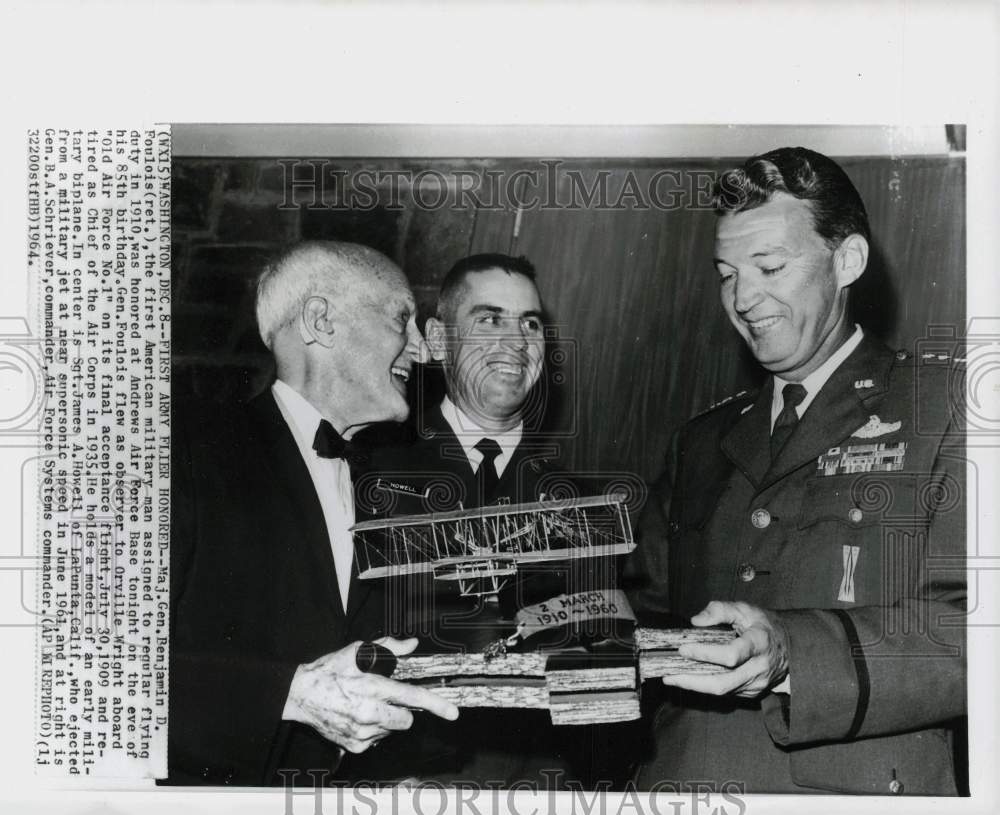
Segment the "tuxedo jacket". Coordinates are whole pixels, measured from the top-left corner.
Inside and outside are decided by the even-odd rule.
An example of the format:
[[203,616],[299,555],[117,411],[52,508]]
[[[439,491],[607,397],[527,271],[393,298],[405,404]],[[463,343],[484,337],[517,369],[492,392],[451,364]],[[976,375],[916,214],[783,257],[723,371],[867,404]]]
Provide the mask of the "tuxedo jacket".
[[172,437],[171,635],[168,784],[282,784],[278,770],[298,771],[298,783],[313,783],[304,773],[315,769],[331,780],[344,770],[340,749],[307,726],[280,720],[295,668],[357,640],[377,637],[385,633],[378,585],[352,577],[347,612],[343,610],[325,520],[310,474],[270,389],[244,406],[175,409]]
[[641,790],[683,779],[742,782],[747,792],[956,793],[950,725],[965,713],[965,458],[961,416],[962,370],[944,355],[916,358],[904,351],[894,352],[867,336],[823,386],[773,463],[769,451],[772,385],[731,399],[687,423],[675,437],[660,491],[659,517],[669,523],[656,534],[647,518],[638,548],[648,581],[644,596],[658,598],[662,609],[689,618],[713,599],[745,602],[775,611],[789,635],[791,694],[771,693],[752,701],[671,691],[654,719],[654,748],[639,777]]

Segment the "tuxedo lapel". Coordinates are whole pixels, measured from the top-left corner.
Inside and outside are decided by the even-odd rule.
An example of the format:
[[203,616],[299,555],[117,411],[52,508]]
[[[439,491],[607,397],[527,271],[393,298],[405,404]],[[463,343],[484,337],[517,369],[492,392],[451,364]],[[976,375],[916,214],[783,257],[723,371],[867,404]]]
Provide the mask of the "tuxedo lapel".
[[867,422],[869,413],[862,398],[862,390],[854,386],[857,381],[871,380],[871,387],[863,388],[864,400],[869,401],[881,396],[888,388],[888,375],[892,360],[892,352],[866,336],[859,345],[833,373],[806,410],[789,439],[765,475],[760,488],[764,489],[803,465],[816,459],[832,446],[836,445]]
[[[303,569],[314,569],[334,616],[340,617],[344,615],[326,523],[310,473],[293,436],[270,390],[251,400],[248,406],[252,422],[253,441],[260,452],[260,460],[255,464],[270,470],[275,492],[281,492],[297,510],[291,517],[299,518],[298,526],[303,533],[304,541],[303,551],[310,559],[302,564]],[[278,500],[278,495],[271,495],[269,500]]]
[[352,570],[348,596],[347,619],[349,624],[356,620],[359,614],[366,604],[371,594],[373,587],[373,580],[363,580],[359,579],[357,559],[352,560]]

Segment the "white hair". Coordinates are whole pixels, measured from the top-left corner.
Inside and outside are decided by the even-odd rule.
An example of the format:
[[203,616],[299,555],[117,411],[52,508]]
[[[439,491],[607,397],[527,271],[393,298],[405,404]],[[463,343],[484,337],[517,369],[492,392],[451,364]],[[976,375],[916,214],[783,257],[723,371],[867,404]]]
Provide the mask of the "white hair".
[[341,302],[359,296],[363,287],[356,285],[357,280],[376,278],[384,280],[388,276],[401,276],[401,272],[391,260],[375,250],[358,244],[328,241],[311,241],[295,245],[269,264],[258,277],[256,289],[256,316],[260,335],[265,345],[271,350],[276,334],[284,327],[295,322],[308,298],[315,295],[323,295]]

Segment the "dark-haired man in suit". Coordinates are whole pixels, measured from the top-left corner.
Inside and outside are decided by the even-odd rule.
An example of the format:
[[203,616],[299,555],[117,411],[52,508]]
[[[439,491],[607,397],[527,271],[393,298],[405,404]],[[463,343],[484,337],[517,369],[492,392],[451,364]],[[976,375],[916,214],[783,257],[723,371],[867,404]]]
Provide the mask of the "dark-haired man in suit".
[[[175,413],[173,428],[173,518],[171,548],[171,672],[169,734],[169,782],[180,784],[319,784],[353,778],[349,753],[361,753],[412,724],[414,708],[453,720],[458,710],[430,691],[357,670],[358,642],[387,634],[381,596],[352,572],[353,489],[345,445],[359,429],[378,421],[401,421],[409,415],[406,391],[412,364],[423,353],[411,293],[401,270],[380,253],[352,243],[316,242],[294,246],[266,269],[257,282],[257,314],[260,333],[276,362],[277,382],[246,405]],[[380,641],[398,655],[411,651],[417,642],[387,638]]]
[[715,259],[723,308],[768,377],[760,392],[739,394],[688,422],[676,435],[661,484],[664,530],[641,540],[637,551],[646,563],[645,597],[700,626],[732,625],[740,636],[729,645],[684,645],[682,654],[724,667],[723,672],[669,677],[669,693],[655,719],[655,748],[639,774],[639,788],[669,790],[713,783],[719,791],[954,795],[957,790],[952,738],[966,707],[964,638],[965,460],[960,410],[955,410],[951,381],[962,373],[942,354],[929,363],[905,351],[891,351],[848,319],[848,294],[869,261],[869,225],[863,201],[843,169],[827,157],[803,148],[779,148],[721,176],[717,187]]

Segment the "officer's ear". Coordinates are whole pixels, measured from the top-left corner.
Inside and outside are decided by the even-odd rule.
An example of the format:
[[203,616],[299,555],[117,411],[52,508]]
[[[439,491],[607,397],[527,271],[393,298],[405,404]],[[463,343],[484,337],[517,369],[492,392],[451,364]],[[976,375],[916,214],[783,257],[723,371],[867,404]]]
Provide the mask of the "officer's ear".
[[868,263],[869,247],[868,242],[862,235],[855,233],[845,238],[834,252],[834,264],[838,289],[842,289],[854,283],[864,272]]
[[305,345],[317,344],[327,348],[333,346],[335,331],[335,322],[332,304],[324,297],[315,295],[308,298],[303,305],[299,325],[300,336]]
[[439,362],[445,362],[447,358],[447,329],[444,323],[436,317],[431,317],[426,320],[424,331],[428,348],[432,359]]

